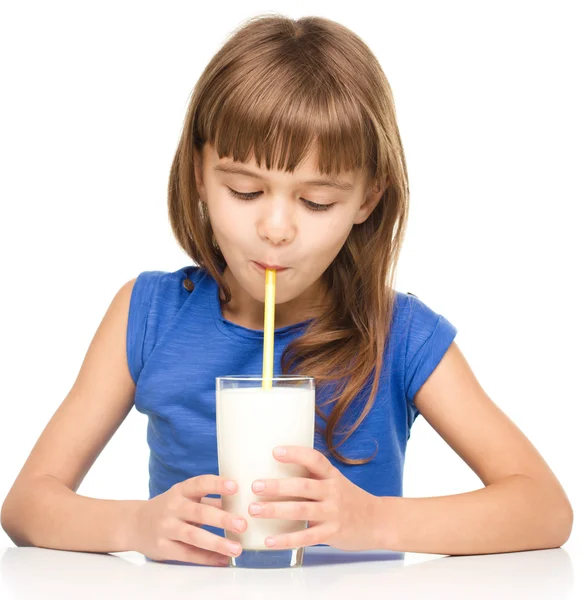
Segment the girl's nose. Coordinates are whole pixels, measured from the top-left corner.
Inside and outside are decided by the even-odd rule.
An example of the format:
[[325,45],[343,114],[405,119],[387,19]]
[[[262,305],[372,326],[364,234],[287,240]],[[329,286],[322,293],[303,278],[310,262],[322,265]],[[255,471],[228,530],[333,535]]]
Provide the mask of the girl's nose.
[[265,211],[258,227],[259,235],[264,239],[269,241],[274,244],[288,243],[294,238],[295,234],[294,211],[292,204],[287,201],[281,200],[272,200],[271,204],[266,206]]

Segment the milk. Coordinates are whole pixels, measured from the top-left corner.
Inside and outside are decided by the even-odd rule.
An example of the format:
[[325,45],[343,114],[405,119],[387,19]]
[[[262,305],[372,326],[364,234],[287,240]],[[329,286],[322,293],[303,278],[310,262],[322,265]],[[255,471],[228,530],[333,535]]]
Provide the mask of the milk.
[[258,387],[229,388],[217,390],[216,407],[219,471],[220,475],[238,482],[238,493],[221,497],[223,510],[245,517],[249,525],[244,533],[225,532],[228,539],[240,542],[243,549],[252,550],[262,550],[269,549],[264,545],[265,537],[298,531],[307,528],[307,521],[287,520],[253,517],[248,513],[250,503],[270,500],[281,501],[302,501],[296,497],[269,497],[255,495],[251,487],[256,479],[274,479],[290,477],[309,477],[308,469],[299,465],[281,463],[274,458],[272,452],[275,446],[295,445],[313,448],[315,417],[315,390],[296,387],[273,387],[268,390]]

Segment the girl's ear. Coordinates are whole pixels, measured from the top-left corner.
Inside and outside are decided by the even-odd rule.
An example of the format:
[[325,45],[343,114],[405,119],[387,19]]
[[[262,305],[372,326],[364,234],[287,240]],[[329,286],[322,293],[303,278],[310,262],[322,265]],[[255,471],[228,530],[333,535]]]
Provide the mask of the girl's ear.
[[377,182],[368,192],[364,200],[356,214],[353,223],[356,224],[361,224],[366,220],[376,207],[388,186],[381,187]]

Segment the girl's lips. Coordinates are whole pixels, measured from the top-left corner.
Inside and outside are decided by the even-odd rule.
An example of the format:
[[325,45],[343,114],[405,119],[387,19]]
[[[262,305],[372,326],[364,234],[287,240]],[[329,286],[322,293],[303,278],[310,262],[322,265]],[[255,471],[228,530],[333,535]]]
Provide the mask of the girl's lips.
[[[255,261],[252,261],[257,267],[263,271],[265,271],[267,267],[264,265]],[[287,270],[287,268],[285,267],[273,267],[274,271],[275,269],[277,273],[282,272]]]

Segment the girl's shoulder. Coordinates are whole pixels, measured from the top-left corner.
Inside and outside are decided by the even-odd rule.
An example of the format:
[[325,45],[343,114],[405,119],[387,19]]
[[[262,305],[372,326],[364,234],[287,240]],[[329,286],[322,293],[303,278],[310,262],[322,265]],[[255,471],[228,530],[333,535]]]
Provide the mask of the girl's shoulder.
[[458,329],[442,314],[412,293],[405,293],[397,291],[394,308],[393,329],[396,339],[395,347],[405,367],[405,384],[407,396],[411,401],[419,388],[438,364],[458,333]]
[[129,367],[134,382],[136,382],[147,355],[170,324],[205,273],[198,265],[188,265],[172,272],[155,270],[141,272],[135,279],[130,301],[127,327],[126,348]]
[[393,316],[393,327],[405,330],[407,334],[413,337],[420,337],[424,342],[428,333],[431,333],[439,322],[446,321],[446,318],[413,293],[396,291]]
[[[199,266],[193,265],[189,265],[172,272],[155,270],[141,272],[136,279],[134,287],[134,295],[139,296],[152,298],[157,295],[161,295],[165,297],[187,297],[187,294],[193,290],[195,286],[204,275],[204,271]],[[186,291],[186,296],[182,293]]]
[[189,265],[172,272],[155,270],[141,272],[137,277],[134,284],[130,305],[130,317],[145,316],[152,312],[157,318],[171,317],[183,304],[205,273],[199,266]]

